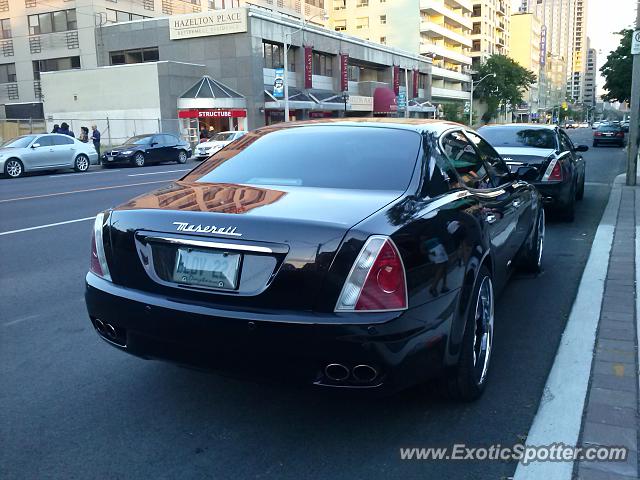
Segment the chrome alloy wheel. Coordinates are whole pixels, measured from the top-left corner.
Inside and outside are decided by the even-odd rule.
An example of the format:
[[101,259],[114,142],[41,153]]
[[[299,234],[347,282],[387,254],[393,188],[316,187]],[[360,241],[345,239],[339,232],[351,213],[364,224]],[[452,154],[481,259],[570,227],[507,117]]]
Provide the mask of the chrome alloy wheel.
[[181,164],[185,164],[187,161],[187,156],[186,152],[182,151],[180,151],[178,155],[178,163]]
[[89,166],[89,162],[87,158],[83,155],[80,155],[76,160],[76,167],[79,172],[84,172],[88,170]]
[[493,341],[494,315],[494,299],[493,288],[491,280],[487,275],[483,279],[478,292],[475,314],[474,331],[473,339],[474,343],[473,348],[473,363],[476,374],[477,384],[480,385],[484,383],[487,374],[491,353]]
[[145,159],[143,154],[141,153],[136,153],[134,157],[134,162],[136,166],[140,167],[144,166],[145,162]]
[[16,178],[21,176],[23,172],[23,167],[19,160],[11,159],[6,162],[5,166],[5,170],[8,176],[12,178]]

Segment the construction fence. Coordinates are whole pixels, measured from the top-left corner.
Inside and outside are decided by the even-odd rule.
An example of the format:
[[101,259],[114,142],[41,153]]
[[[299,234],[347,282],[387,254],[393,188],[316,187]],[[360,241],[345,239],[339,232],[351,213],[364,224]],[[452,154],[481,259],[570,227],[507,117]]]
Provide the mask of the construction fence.
[[193,126],[189,119],[127,119],[111,118],[79,119],[60,117],[49,117],[45,120],[39,119],[0,119],[0,142],[2,143],[21,135],[51,132],[54,126],[66,122],[77,138],[80,134],[83,126],[89,128],[89,136],[91,132],[91,126],[96,125],[101,135],[101,144],[103,149],[122,144],[129,138],[136,135],[159,133],[172,133],[195,145],[198,140],[197,125]]

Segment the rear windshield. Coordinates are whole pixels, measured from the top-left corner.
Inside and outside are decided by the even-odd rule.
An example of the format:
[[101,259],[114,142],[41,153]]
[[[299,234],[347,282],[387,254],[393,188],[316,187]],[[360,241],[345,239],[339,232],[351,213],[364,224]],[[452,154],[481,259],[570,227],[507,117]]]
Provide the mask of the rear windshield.
[[621,130],[621,127],[616,125],[602,125],[597,128],[598,131],[611,132],[617,132]]
[[399,129],[368,127],[330,126],[323,125],[298,127],[283,129],[264,129],[249,133],[220,152],[184,179],[188,181],[245,184],[263,186],[292,186],[352,189],[404,191],[410,182],[420,147],[421,137],[417,132]]
[[6,142],[1,147],[22,148],[27,147],[30,143],[32,141],[35,139],[36,135],[28,135],[24,136],[17,137]]
[[520,128],[506,127],[504,128],[490,127],[479,128],[478,132],[494,147],[522,147],[552,149],[556,149],[555,133],[551,130],[538,128]]
[[213,136],[210,140],[215,141],[224,141],[231,140],[235,134],[232,132],[228,133],[219,133]]

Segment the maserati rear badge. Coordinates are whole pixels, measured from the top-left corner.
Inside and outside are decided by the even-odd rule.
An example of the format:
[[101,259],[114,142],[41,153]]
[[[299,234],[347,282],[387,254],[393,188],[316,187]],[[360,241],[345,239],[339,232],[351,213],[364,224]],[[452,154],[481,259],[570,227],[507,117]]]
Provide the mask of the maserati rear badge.
[[236,233],[237,227],[219,227],[212,225],[197,225],[191,224],[184,222],[173,222],[173,225],[177,225],[176,230],[183,232],[206,233],[210,233],[222,235],[237,236],[242,236],[242,233]]

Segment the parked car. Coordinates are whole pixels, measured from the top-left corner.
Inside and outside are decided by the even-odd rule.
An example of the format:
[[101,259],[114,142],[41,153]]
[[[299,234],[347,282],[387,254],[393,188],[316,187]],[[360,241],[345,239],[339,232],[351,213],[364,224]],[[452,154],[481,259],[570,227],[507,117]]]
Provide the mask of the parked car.
[[588,128],[590,126],[588,122],[582,122],[579,124],[579,128]]
[[102,165],[107,166],[120,163],[128,163],[137,167],[141,167],[148,164],[174,161],[180,164],[184,164],[191,155],[192,151],[190,144],[174,135],[163,133],[151,134],[138,135],[130,138],[121,145],[105,152],[102,156]]
[[624,147],[625,143],[625,136],[621,126],[612,124],[605,125],[601,125],[593,134],[593,148],[602,145],[614,145],[620,147]]
[[629,127],[630,123],[628,120],[624,120],[626,121],[621,122],[621,127],[624,133],[628,133],[629,131]]
[[529,180],[537,187],[541,194],[545,205],[555,210],[567,221],[574,221],[576,200],[582,200],[584,194],[585,162],[580,153],[588,150],[588,146],[582,145],[575,146],[567,134],[561,129],[552,125],[511,124],[507,125],[494,125],[482,127],[479,131],[503,157],[513,172],[522,167],[535,167],[535,174]]
[[315,386],[394,391],[445,374],[451,394],[463,399],[475,399],[483,392],[489,373],[494,327],[494,299],[517,266],[537,272],[541,265],[546,220],[538,191],[523,180],[534,168],[521,168],[513,174],[487,141],[460,124],[414,119],[357,119],[278,124],[249,132],[236,149],[224,149],[175,183],[99,214],[95,223],[90,272],[86,276],[86,302],[90,318],[99,335],[111,345],[130,354],[265,378],[278,378]]
[[244,131],[227,131],[218,133],[209,139],[197,145],[195,148],[194,160],[203,160],[214,154],[233,141],[243,136],[248,132]]
[[17,137],[5,142],[0,148],[0,171],[11,178],[18,178],[26,172],[31,172],[41,170],[56,170],[73,168],[78,172],[86,172],[92,164],[98,164],[98,155],[92,144],[82,142],[69,136],[60,134],[31,134]]
[[593,130],[597,129],[602,123],[603,122],[597,121],[595,122],[593,122],[592,127]]
[[579,127],[579,124],[576,122],[572,120],[570,120],[566,122],[564,126],[565,129],[574,129]]

